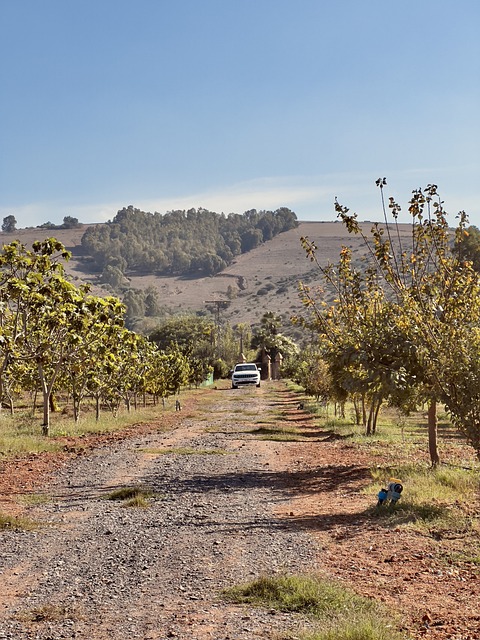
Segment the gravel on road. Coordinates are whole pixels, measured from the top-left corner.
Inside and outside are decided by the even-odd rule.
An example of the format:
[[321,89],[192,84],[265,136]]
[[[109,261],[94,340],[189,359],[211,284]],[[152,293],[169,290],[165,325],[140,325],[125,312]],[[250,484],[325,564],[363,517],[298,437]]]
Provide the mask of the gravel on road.
[[[273,416],[274,406],[267,388],[258,389],[220,390],[204,415],[181,411],[174,429],[166,432],[154,429],[144,435],[109,444],[65,463],[43,490],[47,501],[28,508],[29,516],[43,523],[36,531],[1,531],[0,639],[57,640],[63,638],[138,640],[188,639],[241,640],[275,637],[276,633],[297,628],[308,621],[272,610],[227,604],[221,597],[222,590],[266,574],[317,570],[320,549],[312,536],[278,515],[280,505],[288,505],[292,491],[279,451],[286,443],[258,440],[252,433],[257,417]],[[126,487],[139,487],[150,491],[147,508],[127,506],[122,501],[106,499],[113,490]]]

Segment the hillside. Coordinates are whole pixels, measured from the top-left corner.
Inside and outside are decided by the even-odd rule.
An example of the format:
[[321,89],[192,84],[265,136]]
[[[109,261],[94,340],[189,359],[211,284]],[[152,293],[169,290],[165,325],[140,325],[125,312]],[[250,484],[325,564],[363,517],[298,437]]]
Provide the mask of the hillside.
[[[318,278],[317,268],[306,258],[300,242],[301,236],[307,236],[317,244],[319,260],[324,264],[337,261],[342,246],[346,245],[352,248],[354,258],[364,253],[361,237],[349,235],[340,222],[300,222],[298,228],[282,233],[248,253],[238,256],[233,264],[215,276],[195,278],[129,274],[130,286],[137,289],[144,289],[153,285],[158,290],[162,307],[173,313],[189,312],[207,309],[207,301],[229,301],[228,307],[220,309],[221,317],[232,323],[245,322],[256,324],[265,311],[272,311],[282,316],[287,324],[290,316],[302,308],[298,295],[298,282],[302,281],[314,285]],[[2,233],[2,244],[17,239],[28,246],[34,241],[54,235],[72,252],[72,258],[66,266],[66,271],[75,283],[92,282],[94,292],[99,295],[108,293],[98,284],[98,275],[90,270],[88,256],[84,255],[80,240],[88,225],[82,225],[76,229],[61,229],[49,232],[41,229],[23,229],[11,234]],[[409,228],[406,224],[403,229],[406,235]],[[214,303],[210,308],[218,309]]]

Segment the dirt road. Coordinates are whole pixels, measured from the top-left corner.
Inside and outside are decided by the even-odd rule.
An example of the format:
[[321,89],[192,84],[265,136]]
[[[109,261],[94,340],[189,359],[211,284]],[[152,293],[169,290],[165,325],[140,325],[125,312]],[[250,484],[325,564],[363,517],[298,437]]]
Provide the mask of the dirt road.
[[[51,640],[63,638],[178,640],[253,640],[308,626],[310,621],[290,614],[227,604],[221,598],[222,589],[273,572],[324,571],[348,582],[360,591],[404,612],[411,636],[463,640],[480,637],[480,623],[471,593],[478,593],[475,571],[439,576],[441,550],[435,541],[407,532],[387,530],[365,514],[370,499],[359,491],[368,479],[367,463],[356,450],[318,430],[310,416],[297,409],[295,400],[281,383],[272,383],[257,389],[222,389],[206,391],[198,412],[195,398],[185,405],[168,431],[162,431],[162,416],[139,435],[101,445],[83,455],[66,460],[42,487],[33,487],[34,494],[44,493],[46,500],[27,509],[27,516],[43,524],[36,532],[1,531],[0,638]],[[126,507],[122,502],[105,499],[114,489],[140,486],[152,492],[148,508]],[[274,424],[300,428],[309,435],[308,442],[282,442],[259,439]],[[441,623],[426,629],[422,616]],[[432,579],[442,584],[432,599]]]

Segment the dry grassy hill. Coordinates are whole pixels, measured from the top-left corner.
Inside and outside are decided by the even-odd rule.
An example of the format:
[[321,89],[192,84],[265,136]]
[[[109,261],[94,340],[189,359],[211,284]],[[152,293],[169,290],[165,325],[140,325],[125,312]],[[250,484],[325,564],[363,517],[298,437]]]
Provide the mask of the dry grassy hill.
[[[282,316],[287,324],[290,316],[302,309],[298,294],[298,281],[306,282],[312,286],[319,281],[317,268],[306,257],[300,242],[301,236],[307,236],[318,245],[318,257],[322,264],[337,262],[341,247],[346,245],[352,248],[355,257],[365,253],[361,238],[348,234],[341,222],[300,222],[298,228],[283,233],[252,251],[238,257],[233,264],[216,276],[196,278],[178,277],[138,276],[130,273],[130,285],[135,288],[145,288],[152,285],[158,289],[162,305],[171,312],[176,313],[216,308],[207,301],[229,301],[228,306],[220,310],[221,317],[233,323],[244,322],[256,324],[265,311],[272,311]],[[88,225],[83,225],[76,229],[45,230],[41,229],[21,229],[12,234],[1,233],[3,244],[17,239],[28,246],[34,241],[52,236],[57,237],[72,253],[72,258],[66,266],[66,270],[72,280],[78,283],[91,281],[97,294],[105,293],[98,282],[98,275],[89,272],[88,256],[83,255],[81,238]],[[409,228],[406,224],[403,230],[406,235]]]

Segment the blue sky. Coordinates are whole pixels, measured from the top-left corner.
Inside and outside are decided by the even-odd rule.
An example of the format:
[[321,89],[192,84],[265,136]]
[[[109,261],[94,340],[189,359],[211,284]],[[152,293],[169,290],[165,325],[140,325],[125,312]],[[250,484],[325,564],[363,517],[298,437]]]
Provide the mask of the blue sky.
[[85,222],[112,220],[117,210],[130,204],[149,212],[204,207],[221,213],[289,206],[301,220],[334,220],[334,197],[365,219],[379,219],[381,213],[375,179],[387,176],[388,190],[405,208],[412,190],[430,183],[438,184],[451,217],[464,208],[473,224],[480,225],[480,2],[476,0],[404,0],[400,2],[344,0],[18,0],[0,0],[0,218],[14,214],[19,228],[51,221],[60,224],[66,214]]

